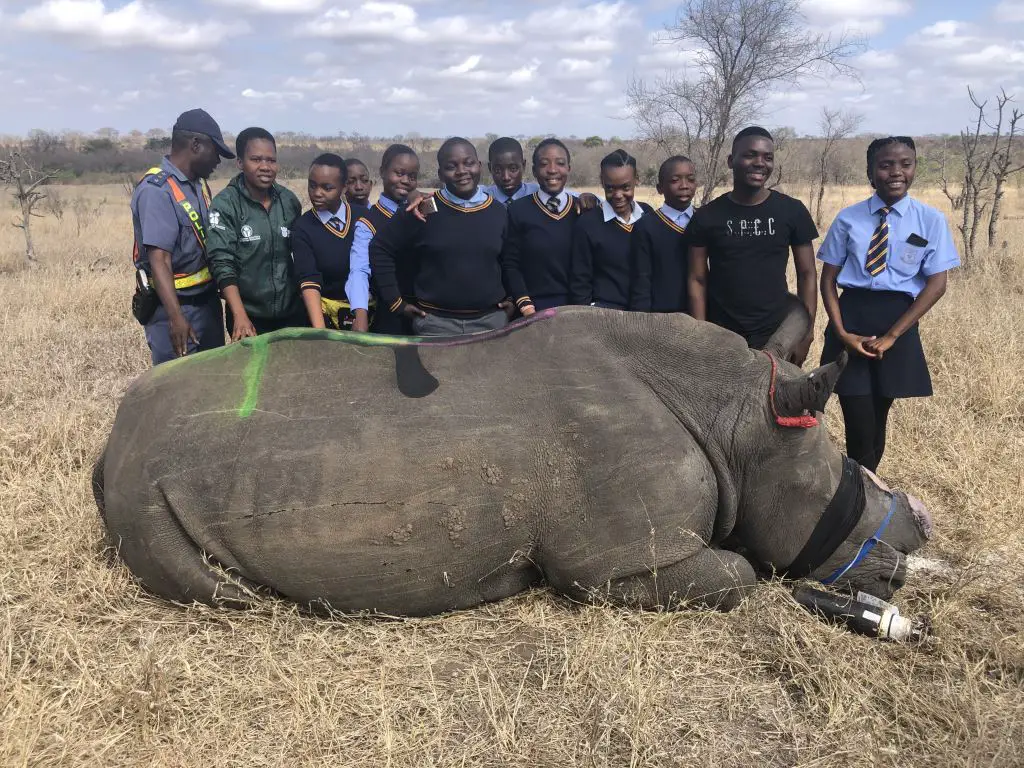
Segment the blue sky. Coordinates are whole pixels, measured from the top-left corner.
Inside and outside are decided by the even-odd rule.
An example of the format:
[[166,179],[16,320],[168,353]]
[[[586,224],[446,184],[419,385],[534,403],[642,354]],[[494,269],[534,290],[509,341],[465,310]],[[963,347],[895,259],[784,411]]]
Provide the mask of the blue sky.
[[[622,93],[631,75],[651,78],[684,68],[688,53],[657,42],[658,31],[673,18],[678,4],[667,0],[565,0],[502,2],[488,0],[237,0],[0,0],[0,133],[26,133],[29,129],[70,130],[169,128],[178,112],[198,105],[207,108],[227,131],[254,125],[321,135],[347,131],[386,137],[413,132],[431,136],[487,133],[628,136],[634,133]],[[862,81],[810,80],[798,88],[766,94],[760,122],[814,134],[822,107],[843,108],[863,114],[863,130],[916,134],[958,130],[970,117],[965,86],[990,94],[1002,86],[1024,99],[1024,0],[804,0],[804,14],[812,28],[830,32],[855,31],[865,36],[870,47],[854,61]]]

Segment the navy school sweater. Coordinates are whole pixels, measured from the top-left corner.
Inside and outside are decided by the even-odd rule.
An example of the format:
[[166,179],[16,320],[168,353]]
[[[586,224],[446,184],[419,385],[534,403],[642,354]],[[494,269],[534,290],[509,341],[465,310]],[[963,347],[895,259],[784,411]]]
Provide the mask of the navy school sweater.
[[314,210],[307,211],[296,219],[292,225],[292,254],[296,276],[300,289],[316,287],[324,298],[346,301],[345,287],[350,267],[350,254],[353,238],[355,221],[366,214],[366,209],[359,206],[352,206],[343,200],[341,206],[348,206],[342,231],[336,231],[321,221]]
[[507,210],[490,197],[482,204],[469,208],[456,207],[435,192],[437,211],[422,222],[411,213],[401,211],[375,236],[370,245],[370,263],[383,304],[393,311],[400,308],[403,298],[398,279],[397,265],[400,259],[412,259],[416,273],[412,286],[416,303],[427,312],[452,317],[478,316],[496,310],[498,305],[507,295],[502,278],[501,257],[507,230]]
[[[625,309],[629,304],[631,235],[640,221],[633,225],[626,225],[616,217],[609,222],[604,221],[601,207],[582,212],[574,227],[570,281],[570,301],[574,304],[606,303]],[[638,203],[644,212],[642,218],[653,215],[653,209],[644,203]]]
[[631,264],[629,308],[634,311],[655,312],[687,312],[689,307],[687,282],[688,278],[688,240],[683,229],[666,217],[659,209],[650,214],[646,213],[634,226],[631,245]]
[[580,212],[578,202],[571,198],[565,210],[555,215],[543,205],[538,194],[534,194],[511,202],[509,209],[509,229],[503,256],[505,283],[520,309],[531,302],[542,307],[562,305],[568,303],[573,229]]

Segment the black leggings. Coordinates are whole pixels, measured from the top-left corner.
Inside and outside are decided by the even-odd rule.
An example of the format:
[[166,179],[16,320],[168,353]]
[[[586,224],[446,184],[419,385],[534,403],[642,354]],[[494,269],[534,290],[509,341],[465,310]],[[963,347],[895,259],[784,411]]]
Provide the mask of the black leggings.
[[873,472],[877,470],[885,449],[887,418],[894,399],[867,395],[863,396],[838,396],[845,423],[847,456]]

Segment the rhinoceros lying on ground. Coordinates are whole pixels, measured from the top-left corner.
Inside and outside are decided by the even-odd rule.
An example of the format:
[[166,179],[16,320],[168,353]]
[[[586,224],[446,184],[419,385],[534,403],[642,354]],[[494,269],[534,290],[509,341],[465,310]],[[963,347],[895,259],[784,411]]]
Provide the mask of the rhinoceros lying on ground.
[[[883,542],[835,582],[885,597],[904,582],[904,555],[922,546],[931,525],[920,501],[889,492],[875,477],[844,460],[821,427],[780,427],[775,418],[821,408],[841,370],[835,365],[807,374],[758,352],[728,331],[685,317],[566,307],[498,332],[454,339],[420,340],[307,330],[282,331],[160,366],[135,381],[122,402],[96,476],[97,499],[119,555],[149,589],[172,600],[245,604],[247,593],[238,584],[263,586],[299,603],[407,615],[434,614],[505,597],[542,582],[571,598],[649,607],[695,602],[729,609],[756,580],[750,561],[719,546],[728,536],[759,564],[785,571],[797,557],[819,579],[853,562],[862,544],[881,528]],[[805,334],[807,319],[802,310],[790,316],[769,345],[779,360]]]

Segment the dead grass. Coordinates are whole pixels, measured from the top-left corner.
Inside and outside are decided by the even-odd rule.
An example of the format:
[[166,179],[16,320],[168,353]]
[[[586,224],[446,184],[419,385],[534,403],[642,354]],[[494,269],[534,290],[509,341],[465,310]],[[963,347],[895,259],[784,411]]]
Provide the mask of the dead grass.
[[[1011,245],[968,274],[960,272],[923,329],[938,393],[930,400],[897,404],[884,476],[921,496],[935,513],[937,536],[924,553],[954,565],[953,579],[915,579],[897,598],[906,612],[932,614],[938,641],[924,649],[883,645],[816,622],[791,603],[782,587],[767,583],[735,613],[638,614],[572,605],[541,592],[443,618],[410,621],[318,620],[271,601],[252,614],[174,607],[139,592],[125,568],[109,564],[88,483],[90,461],[106,437],[120,393],[148,364],[141,332],[128,315],[130,234],[125,197],[114,187],[68,189],[67,196],[84,195],[96,211],[78,233],[73,215],[35,223],[42,270],[21,270],[18,231],[0,226],[0,709],[0,765],[126,765],[635,766],[647,765],[782,766],[1015,766],[1024,742],[1024,382],[1019,321],[1024,305],[1022,200],[1011,198],[1005,236]],[[832,210],[859,197],[863,190],[833,192]],[[838,439],[842,421],[831,407],[828,425]]]

